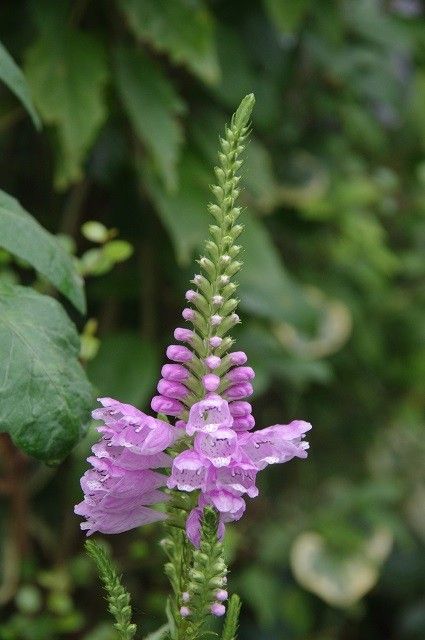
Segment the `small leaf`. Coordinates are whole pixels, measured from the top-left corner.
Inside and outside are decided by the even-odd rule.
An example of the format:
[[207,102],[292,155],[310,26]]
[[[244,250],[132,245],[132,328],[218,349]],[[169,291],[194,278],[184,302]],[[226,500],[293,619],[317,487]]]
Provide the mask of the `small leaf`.
[[149,398],[150,393],[153,392],[159,366],[158,355],[151,343],[142,339],[136,333],[120,333],[106,336],[102,339],[100,348],[96,357],[88,363],[88,374],[93,383],[100,394],[120,398],[120,400],[137,406],[143,406]]
[[50,297],[42,295],[31,289],[19,286],[0,285],[0,430],[8,432],[16,445],[28,454],[51,463],[60,461],[76,443],[82,434],[83,426],[88,420],[92,397],[91,387],[78,360],[79,348],[79,338],[74,326],[59,303]]
[[107,228],[101,223],[97,221],[87,221],[82,225],[81,230],[82,233],[85,238],[93,242],[99,243],[103,243],[107,241],[109,237],[109,233]]
[[103,249],[103,253],[105,257],[115,263],[124,261],[128,259],[132,255],[134,250],[131,244],[124,240],[113,240],[104,245]]
[[213,84],[217,82],[220,76],[214,39],[214,28],[213,19],[206,6],[202,0],[172,0],[121,0],[120,4],[136,37],[147,41],[160,51],[168,53],[173,61],[178,64],[184,64],[196,75],[209,84]]
[[164,76],[159,67],[142,52],[123,48],[118,48],[115,54],[116,81],[121,98],[130,120],[135,131],[147,148],[159,173],[168,189],[175,189],[177,182],[176,168],[179,157],[182,140],[181,128],[177,118],[184,110],[184,105],[168,79]]
[[56,19],[46,20],[39,38],[27,53],[26,70],[28,81],[32,89],[35,103],[44,121],[57,128],[59,144],[55,181],[57,189],[65,189],[70,183],[80,180],[82,176],[82,164],[106,116],[106,111],[102,93],[107,77],[107,69],[104,51],[100,42],[92,35],[69,29]]
[[83,281],[74,266],[72,259],[62,247],[59,241],[39,224],[30,214],[23,209],[17,200],[0,190],[0,246],[19,258],[26,261],[68,298],[81,313],[85,313],[86,306]]
[[30,90],[24,75],[0,41],[0,78],[16,96],[29,114],[35,127],[39,130],[41,127],[41,123],[32,101]]

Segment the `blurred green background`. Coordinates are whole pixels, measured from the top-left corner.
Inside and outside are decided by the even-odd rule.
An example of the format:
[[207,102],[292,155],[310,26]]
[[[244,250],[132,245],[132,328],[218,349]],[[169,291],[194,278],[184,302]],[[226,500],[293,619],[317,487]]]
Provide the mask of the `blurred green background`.
[[[425,501],[423,410],[424,353],[425,127],[425,3],[418,0],[60,0],[1,0],[0,40],[25,72],[44,129],[38,133],[10,90],[0,86],[0,186],[15,197],[76,256],[88,290],[88,318],[66,307],[82,333],[82,359],[97,391],[146,408],[154,391],[165,347],[180,316],[184,291],[209,222],[206,208],[219,132],[242,97],[253,90],[257,100],[243,180],[245,268],[240,277],[241,327],[236,338],[257,371],[254,405],[259,427],[303,417],[313,423],[310,458],[262,473],[260,498],[250,502],[245,518],[229,531],[230,587],[244,598],[240,640],[419,640],[425,637],[424,575]],[[94,433],[93,429],[59,468],[47,467],[16,452],[6,438],[2,441],[1,480],[0,640],[114,640],[93,567],[82,551],[83,537],[71,508],[80,498],[79,480]],[[108,539],[133,596],[136,618],[145,634],[161,625],[167,585],[161,571],[160,528],[153,526]],[[0,256],[1,279],[33,284],[33,272],[4,252]]]

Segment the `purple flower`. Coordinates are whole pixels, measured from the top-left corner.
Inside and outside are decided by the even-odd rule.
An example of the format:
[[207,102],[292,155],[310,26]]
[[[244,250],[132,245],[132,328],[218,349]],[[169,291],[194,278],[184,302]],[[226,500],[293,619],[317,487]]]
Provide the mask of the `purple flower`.
[[232,424],[232,419],[228,403],[219,396],[211,393],[207,398],[195,404],[191,407],[187,424],[186,431],[188,435],[193,435],[196,431],[207,432],[212,432],[216,431],[220,428],[230,427]]
[[75,513],[84,517],[86,521],[79,526],[90,535],[96,531],[103,533],[119,533],[146,524],[164,519],[166,515],[148,506],[165,501],[169,498],[160,490],[166,483],[166,476],[152,469],[169,467],[172,459],[164,451],[170,446],[176,437],[176,430],[167,423],[147,415],[131,405],[125,404],[109,398],[98,399],[104,407],[93,410],[93,417],[104,422],[97,430],[102,434],[102,439],[92,447],[92,455],[88,459],[92,466],[82,477],[81,482],[84,498],[75,508]]
[[[229,402],[217,394],[211,393],[204,399],[192,405],[185,427],[187,435],[195,435],[192,447],[181,453],[174,459],[170,477],[167,483],[168,487],[188,491],[199,491],[198,505],[189,515],[186,528],[189,539],[198,547],[200,534],[200,514],[205,506],[212,505],[219,513],[220,532],[225,523],[240,519],[246,507],[243,495],[253,498],[258,495],[256,480],[257,473],[269,464],[286,462],[295,457],[303,458],[307,456],[308,443],[304,441],[304,435],[312,427],[308,422],[296,420],[287,425],[276,425],[254,432],[248,432],[255,424],[250,403],[239,400]],[[238,367],[246,370],[242,377],[252,376],[249,367]],[[242,382],[233,386],[246,388],[247,382]]]

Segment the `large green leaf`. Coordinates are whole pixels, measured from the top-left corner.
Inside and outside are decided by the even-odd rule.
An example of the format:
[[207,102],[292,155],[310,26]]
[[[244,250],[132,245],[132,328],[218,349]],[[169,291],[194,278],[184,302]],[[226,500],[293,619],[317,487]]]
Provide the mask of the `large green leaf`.
[[59,144],[55,183],[57,187],[61,189],[82,178],[82,164],[106,116],[106,111],[103,96],[103,88],[108,75],[103,47],[99,41],[91,35],[70,29],[54,20],[47,20],[39,38],[27,53],[26,66],[26,74],[33,93],[35,103],[44,121],[57,128]]
[[36,128],[40,130],[41,123],[32,101],[30,90],[24,75],[0,41],[0,78],[18,98],[29,114]]
[[134,129],[151,154],[155,165],[167,188],[174,189],[177,183],[176,169],[182,138],[181,128],[177,118],[184,110],[184,105],[172,85],[157,66],[141,50],[137,51],[126,48],[118,48],[115,54],[116,81],[123,103]]
[[2,285],[0,289],[0,430],[8,432],[16,445],[27,453],[37,458],[51,463],[61,460],[78,440],[87,421],[92,400],[91,387],[78,360],[79,338],[74,326],[59,303],[50,297],[42,295],[29,288]]
[[135,333],[121,333],[109,335],[102,339],[99,351],[95,359],[88,363],[88,374],[98,393],[104,396],[111,396],[136,406],[143,407],[154,390],[159,370],[159,361],[158,354],[152,343],[144,340]]
[[213,19],[206,6],[201,0],[125,0],[121,0],[121,4],[130,26],[137,38],[147,41],[160,51],[167,52],[175,63],[185,65],[196,75],[206,82],[211,84],[217,82],[219,78],[219,70],[214,40]]
[[72,260],[54,236],[47,231],[27,212],[23,209],[17,200],[0,190],[0,245],[10,253],[26,261],[30,264],[72,302],[81,313],[85,313],[86,306],[83,281],[74,266]]

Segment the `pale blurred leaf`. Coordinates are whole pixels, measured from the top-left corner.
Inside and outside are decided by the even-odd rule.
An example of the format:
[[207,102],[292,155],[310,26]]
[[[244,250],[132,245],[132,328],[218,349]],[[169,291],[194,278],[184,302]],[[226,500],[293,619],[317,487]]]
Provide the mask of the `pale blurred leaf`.
[[305,532],[299,535],[293,545],[291,552],[291,567],[297,579],[303,587],[316,594],[329,604],[333,606],[344,608],[350,607],[360,600],[377,582],[381,565],[388,555],[392,546],[392,536],[388,530],[381,529],[365,540],[363,547],[359,552],[340,556],[332,552],[326,545],[325,541],[319,534],[312,532]]

